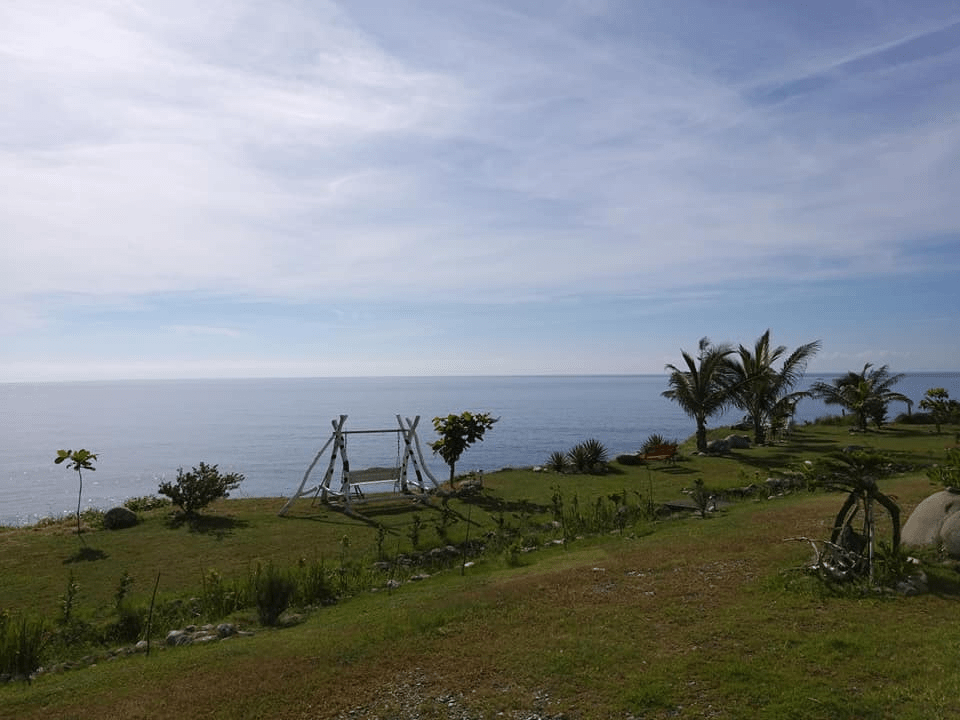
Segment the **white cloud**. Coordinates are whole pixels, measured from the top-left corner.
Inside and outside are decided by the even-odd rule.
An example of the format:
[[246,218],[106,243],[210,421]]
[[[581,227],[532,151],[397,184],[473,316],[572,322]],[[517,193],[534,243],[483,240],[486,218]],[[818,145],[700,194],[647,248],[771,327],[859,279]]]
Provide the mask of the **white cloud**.
[[[200,295],[255,302],[529,302],[571,295],[687,297],[689,286],[848,278],[958,264],[956,252],[913,253],[919,243],[957,233],[960,90],[956,52],[940,49],[900,62],[890,54],[949,30],[951,18],[907,13],[889,20],[875,7],[855,24],[842,8],[817,8],[838,25],[822,32],[785,7],[718,13],[712,4],[692,5],[690,24],[670,4],[543,7],[491,2],[462,5],[398,3],[125,2],[102,0],[80,4],[50,1],[0,7],[0,92],[11,104],[0,117],[0,298],[10,309],[0,319],[9,336],[63,316],[65,297],[96,297],[105,308]],[[221,328],[230,322],[177,320],[164,327]]]

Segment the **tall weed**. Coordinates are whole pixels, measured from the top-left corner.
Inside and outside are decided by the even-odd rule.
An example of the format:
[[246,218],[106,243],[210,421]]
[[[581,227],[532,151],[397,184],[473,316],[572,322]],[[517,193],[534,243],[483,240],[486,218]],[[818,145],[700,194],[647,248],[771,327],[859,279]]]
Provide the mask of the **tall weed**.
[[296,590],[296,585],[288,573],[281,571],[271,561],[264,570],[258,566],[255,581],[255,594],[258,616],[261,624],[267,626],[276,626],[281,615],[290,605]]
[[46,625],[42,619],[30,618],[26,616],[15,617],[3,610],[0,614],[0,674],[8,674],[15,677],[28,678],[40,665],[48,633]]

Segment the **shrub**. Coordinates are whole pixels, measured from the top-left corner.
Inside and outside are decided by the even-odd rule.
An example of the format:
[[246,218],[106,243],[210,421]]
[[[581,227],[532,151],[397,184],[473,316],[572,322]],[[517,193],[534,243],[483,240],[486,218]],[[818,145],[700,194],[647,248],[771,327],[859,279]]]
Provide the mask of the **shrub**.
[[649,435],[642,445],[641,450],[644,453],[651,451],[653,448],[668,444],[668,442],[665,437],[657,433],[654,433]]
[[296,589],[295,584],[288,574],[284,573],[271,563],[263,570],[258,572],[255,580],[256,588],[256,601],[259,619],[262,625],[273,626],[277,624],[281,614],[288,608]]
[[144,512],[169,506],[171,503],[169,499],[151,495],[128,498],[123,504],[124,507],[134,512]]
[[910,414],[902,413],[896,416],[894,422],[898,424],[925,425],[931,425],[935,424],[933,413],[925,412],[915,412]]
[[577,472],[595,472],[604,468],[608,458],[608,451],[600,441],[595,439],[589,439],[576,445],[566,454],[570,463]]
[[185,515],[192,516],[215,500],[229,497],[229,492],[238,488],[244,477],[241,473],[220,474],[217,465],[208,465],[201,462],[199,467],[195,467],[188,473],[184,473],[182,468],[178,469],[176,484],[165,481],[159,485],[159,493],[169,497],[173,504],[181,508]]
[[319,603],[323,605],[333,604],[336,600],[336,593],[333,579],[322,560],[308,564],[305,558],[300,558],[295,578],[296,591],[295,597],[303,606]]
[[933,466],[927,470],[927,476],[931,482],[947,487],[960,487],[960,449],[954,448],[948,448],[946,454],[946,458],[944,462]]
[[117,615],[116,620],[107,626],[105,636],[116,643],[134,643],[144,638],[148,615],[148,609],[145,605],[135,603],[126,598],[116,606]]
[[245,586],[241,581],[226,581],[218,571],[210,569],[202,578],[203,586],[200,601],[200,613],[209,620],[217,620],[227,616],[234,612],[247,606],[249,594],[255,591],[258,579],[259,570],[257,575],[249,575]]
[[855,416],[837,415],[824,415],[816,418],[814,424],[818,425],[837,426],[850,425],[854,424]]
[[567,454],[561,451],[554,451],[549,457],[545,465],[546,468],[557,472],[564,472],[568,466],[568,459]]
[[4,610],[0,615],[0,673],[27,678],[39,667],[47,633],[47,629],[43,620],[24,617],[15,618]]

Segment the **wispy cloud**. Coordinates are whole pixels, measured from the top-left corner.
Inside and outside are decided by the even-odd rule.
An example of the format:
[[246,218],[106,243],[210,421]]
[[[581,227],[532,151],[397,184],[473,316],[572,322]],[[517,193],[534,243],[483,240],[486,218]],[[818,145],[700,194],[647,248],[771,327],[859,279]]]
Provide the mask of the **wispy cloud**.
[[[621,309],[623,297],[651,298],[644,311],[666,317],[682,308],[738,304],[742,286],[788,284],[799,297],[804,283],[841,283],[959,269],[960,209],[953,196],[960,181],[960,16],[947,10],[863,5],[858,12],[818,2],[802,13],[786,3],[751,9],[694,4],[564,3],[546,7],[493,0],[458,5],[366,0],[348,3],[148,2],[8,3],[0,8],[0,92],[7,102],[0,118],[0,299],[6,307],[0,334],[20,340],[65,323],[74,304],[113,309],[151,308],[149,331],[265,333],[269,321],[250,317],[246,326],[216,314],[192,318],[184,298],[276,306],[291,326],[323,307],[404,305],[409,313],[446,304],[543,307],[575,295]],[[379,334],[387,323],[368,319],[355,332]]]

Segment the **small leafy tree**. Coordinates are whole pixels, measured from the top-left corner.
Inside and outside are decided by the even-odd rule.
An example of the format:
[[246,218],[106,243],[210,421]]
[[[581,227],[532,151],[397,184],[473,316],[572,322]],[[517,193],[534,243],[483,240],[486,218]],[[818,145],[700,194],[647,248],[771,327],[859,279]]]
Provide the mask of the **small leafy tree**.
[[474,443],[482,440],[486,431],[491,428],[500,418],[492,418],[489,413],[473,413],[466,411],[458,415],[452,414],[445,417],[437,417],[433,418],[434,429],[441,438],[430,444],[434,454],[438,454],[448,465],[450,469],[449,481],[452,488],[455,480],[455,465],[464,451]]
[[940,434],[942,425],[960,417],[960,404],[955,400],[951,400],[947,390],[940,387],[928,389],[919,403],[919,408],[930,412],[936,426],[936,433]]
[[93,464],[97,459],[97,454],[92,453],[85,449],[81,449],[76,451],[62,449],[57,451],[57,456],[54,460],[55,464],[60,464],[64,462],[68,462],[68,467],[76,471],[78,475],[79,481],[78,501],[77,510],[77,532],[82,545],[84,542],[81,533],[81,511],[82,489],[82,470],[86,469],[92,472],[96,469]]
[[178,469],[176,483],[165,481],[159,484],[158,492],[168,497],[176,505],[181,508],[185,516],[192,516],[215,500],[229,497],[229,492],[236,489],[244,479],[244,475],[237,473],[221,474],[217,465],[211,465],[201,462],[198,467],[193,467],[190,472],[184,473],[182,468]]

